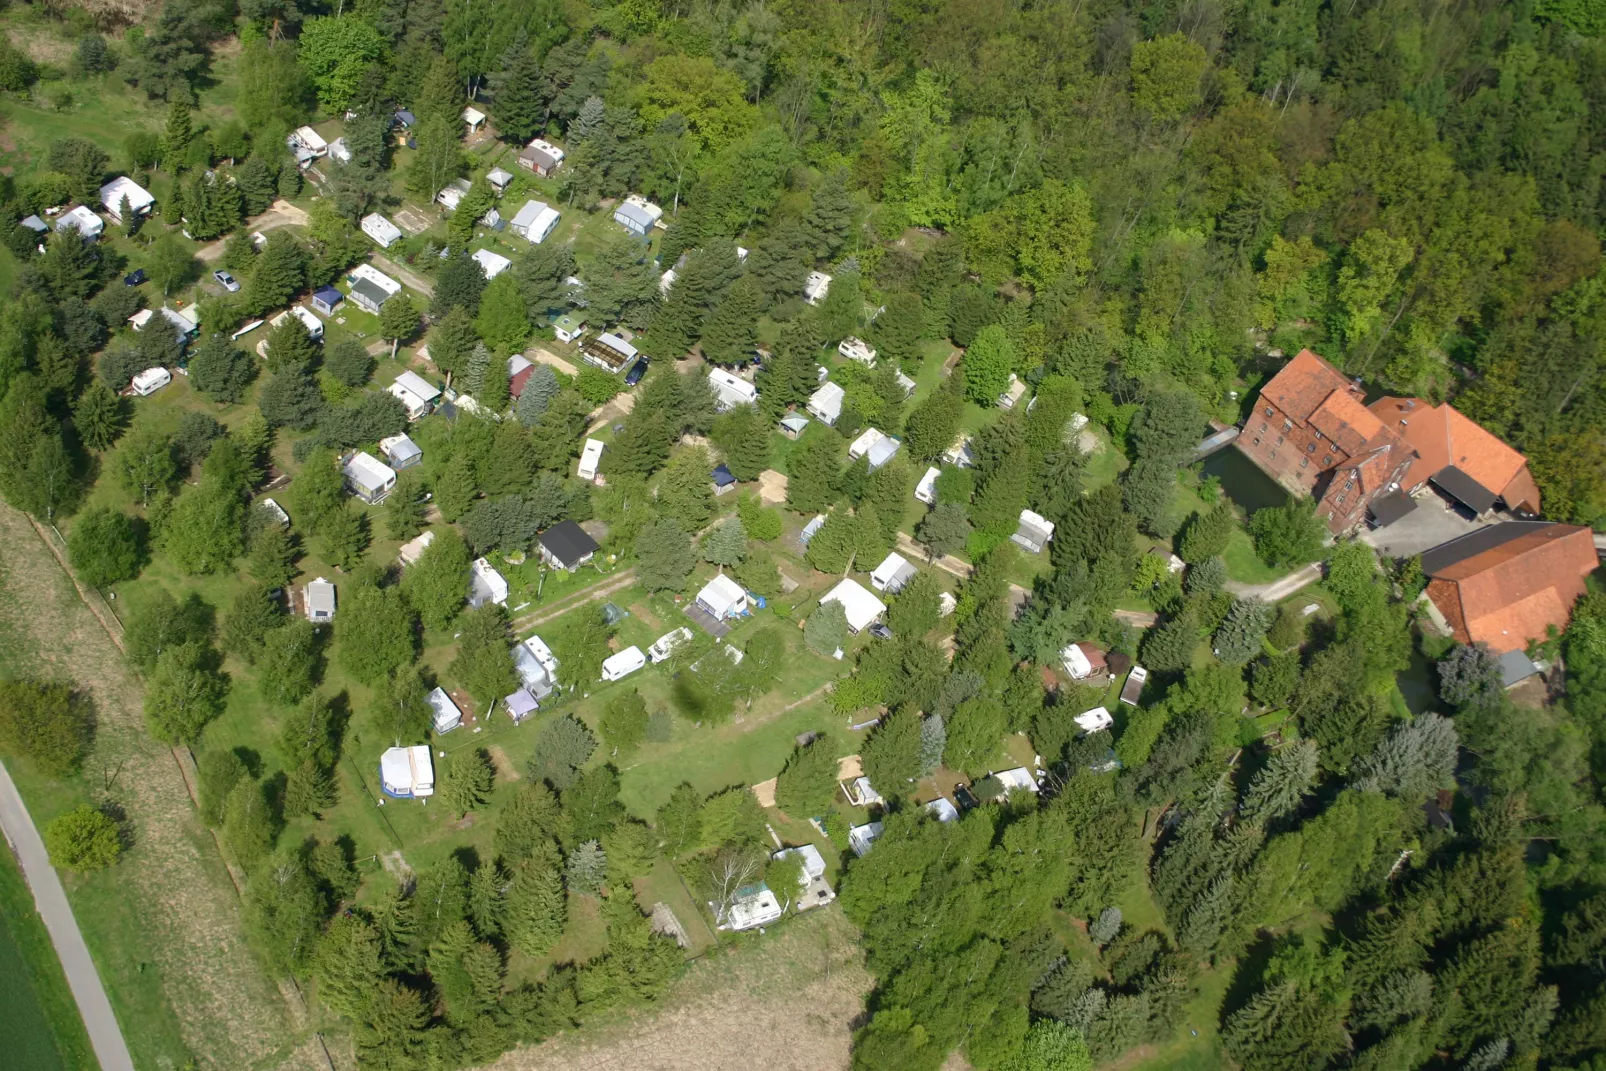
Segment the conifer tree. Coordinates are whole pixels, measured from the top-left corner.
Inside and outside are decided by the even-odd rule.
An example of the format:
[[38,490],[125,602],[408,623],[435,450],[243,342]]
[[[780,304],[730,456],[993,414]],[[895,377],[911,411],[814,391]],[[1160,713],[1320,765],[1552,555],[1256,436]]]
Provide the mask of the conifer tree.
[[520,865],[515,872],[506,900],[504,930],[513,947],[530,956],[541,956],[561,937],[566,919],[562,880],[555,868],[539,860],[530,860]]
[[527,46],[518,50],[504,74],[496,93],[492,111],[498,129],[502,136],[515,143],[522,144],[530,140],[544,127],[547,109],[547,94],[540,64],[533,50]]
[[757,322],[763,310],[763,294],[756,279],[745,275],[731,286],[706,320],[702,328],[701,347],[705,359],[716,364],[734,364],[745,360],[755,351]]
[[817,259],[828,260],[835,257],[845,244],[852,226],[853,206],[847,187],[848,173],[844,168],[832,173],[815,192],[809,211],[803,222],[805,240]]
[[554,371],[545,364],[537,364],[531,371],[519,396],[516,411],[517,420],[527,427],[537,425],[553,399],[558,393],[561,386]]
[[431,359],[440,370],[449,376],[462,370],[479,341],[474,325],[472,314],[464,307],[454,307],[443,317],[436,321],[429,334],[428,347]]

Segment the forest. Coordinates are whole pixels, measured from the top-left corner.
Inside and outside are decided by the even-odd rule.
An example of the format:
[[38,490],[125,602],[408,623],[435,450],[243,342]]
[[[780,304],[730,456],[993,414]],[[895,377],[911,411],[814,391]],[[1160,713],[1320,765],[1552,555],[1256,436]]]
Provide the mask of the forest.
[[[899,544],[917,468],[845,461],[846,442],[869,426],[900,435],[907,460],[935,463],[966,430],[975,465],[945,469],[912,534],[971,566],[948,616],[928,573],[890,600],[891,639],[852,643],[836,603],[808,614],[798,641],[822,661],[850,649],[827,703],[851,725],[880,718],[858,750],[889,802],[874,850],[850,858],[839,814],[820,824],[843,859],[839,894],[875,980],[852,1056],[864,1071],[936,1071],[955,1051],[979,1070],[1070,1071],[1147,1055],[1204,1028],[1206,1058],[1252,1071],[1606,1069],[1606,603],[1597,587],[1536,653],[1565,666],[1542,705],[1516,704],[1489,652],[1437,637],[1420,619],[1421,567],[1326,535],[1301,503],[1243,516],[1187,463],[1209,420],[1232,425],[1287,356],[1310,347],[1370,389],[1446,400],[1527,455],[1550,520],[1606,524],[1606,265],[1606,15],[1585,0],[1464,4],[1064,0],[493,0],[111,4],[26,6],[78,37],[54,72],[11,43],[0,49],[0,89],[19,97],[64,74],[159,108],[164,127],[105,144],[65,136],[0,185],[8,221],[86,200],[113,171],[140,174],[160,208],[98,247],[16,225],[5,237],[14,279],[0,313],[0,495],[44,524],[63,523],[79,578],[103,589],[153,570],[242,581],[218,623],[200,600],[151,600],[126,622],[153,737],[200,750],[201,813],[246,873],[245,926],[266,969],[310,980],[366,1068],[462,1067],[664,995],[682,961],[624,890],[666,859],[713,905],[732,898],[717,874],[795,881],[795,864],[769,859],[764,813],[745,789],[680,786],[653,815],[627,815],[610,752],[658,731],[639,695],[615,692],[596,731],[566,713],[542,726],[523,784],[503,794],[481,841],[381,890],[334,839],[291,836],[334,806],[348,731],[427,740],[423,654],[456,644],[446,676],[491,703],[515,685],[505,613],[461,606],[469,552],[521,556],[555,520],[601,518],[647,594],[682,592],[698,566],[728,567],[754,593],[777,594],[778,514],[746,499],[727,522],[707,483],[714,450],[742,482],[785,460],[787,520],[829,513],[803,559],[819,574],[861,571]],[[567,146],[553,200],[589,223],[631,192],[664,206],[665,231],[532,246],[492,281],[465,250],[492,198],[460,119],[472,104],[513,150],[539,135]],[[427,488],[443,534],[401,581],[370,559],[373,515],[346,500],[336,458],[409,427],[400,402],[368,386],[376,363],[426,339],[433,367],[495,415],[417,425],[427,464],[383,510],[387,539],[417,536]],[[294,318],[268,330],[261,363],[229,336],[370,255],[358,221],[469,179],[458,212],[402,258],[431,282],[374,319],[375,351],[348,339],[317,347]],[[505,359],[550,333],[577,276],[594,324],[625,325],[655,367],[609,439],[603,489],[570,476],[590,414],[622,388],[597,370],[535,374],[513,405]],[[141,422],[123,391],[142,368],[177,364],[183,342],[123,326],[150,298],[118,278],[136,259],[164,300],[197,283],[196,243],[214,241],[243,288],[195,295],[204,334],[187,352],[190,389],[212,407],[165,431]],[[59,682],[0,683],[0,746],[55,772],[80,765],[92,727]],[[1075,638],[1142,660],[1153,675],[1111,730],[1082,733],[1073,718],[1107,698],[1084,686],[1046,687],[1042,671]],[[1047,766],[1042,788],[938,822],[900,788],[948,770],[983,783],[1016,733]],[[745,639],[749,670],[681,674],[673,702],[688,723],[776,687],[785,643],[763,629]],[[1246,532],[1268,570],[1325,560],[1321,614],[1229,594],[1227,546]],[[234,674],[273,711],[272,778],[206,741]],[[781,450],[773,419],[805,405],[838,342],[860,335],[883,355],[876,369],[840,365],[842,416]],[[315,629],[269,601],[307,555],[342,572],[332,661]],[[778,773],[778,805],[799,820],[834,797],[832,754],[801,744]],[[285,140],[301,123],[342,117],[351,159],[308,189]],[[701,370],[672,370],[694,348],[709,364],[740,365],[760,346],[759,403],[719,415]],[[120,848],[109,819],[88,807],[54,830],[51,850],[85,868],[114,864]],[[592,613],[557,632],[567,691],[593,683],[611,627]],[[582,897],[601,951],[514,983],[507,966],[552,952]],[[458,815],[487,807],[495,775],[482,751],[444,766],[443,801]],[[1023,562],[1009,538],[1027,505],[1058,527],[1042,570]],[[293,469],[291,534],[248,506],[272,469]],[[1121,474],[1098,473],[1064,429],[1080,413],[1108,437]],[[252,240],[247,223],[281,198],[305,206],[307,225]],[[975,421],[1018,378],[1032,405]],[[1113,613],[1134,597],[1160,619],[1142,634]],[[350,695],[317,690],[327,661],[354,683]],[[1404,676],[1425,666],[1432,694],[1408,704]],[[811,271],[832,276],[818,305],[802,293]],[[911,401],[898,373],[938,384]],[[211,102],[225,76],[233,93],[225,120]]]

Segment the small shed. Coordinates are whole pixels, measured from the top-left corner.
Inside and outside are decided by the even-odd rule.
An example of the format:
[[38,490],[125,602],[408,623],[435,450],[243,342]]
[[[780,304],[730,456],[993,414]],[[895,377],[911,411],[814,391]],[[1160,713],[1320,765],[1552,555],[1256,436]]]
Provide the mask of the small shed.
[[468,596],[468,603],[471,608],[477,608],[488,603],[505,606],[509,593],[507,581],[484,557],[477,559],[472,563]]
[[879,619],[885,612],[885,604],[868,590],[850,578],[844,578],[820,599],[820,603],[837,602],[842,605],[846,615],[850,632],[857,633]]
[[487,117],[485,113],[471,106],[464,108],[461,118],[466,123],[471,134],[478,132],[480,128],[486,121]]
[[885,799],[873,786],[868,777],[862,775],[840,783],[845,797],[851,805],[863,807],[885,806]]
[[427,702],[431,708],[433,729],[436,734],[443,734],[460,726],[462,722],[462,713],[450,696],[443,688],[437,686],[427,695]]
[[894,595],[910,582],[917,574],[916,568],[907,559],[893,551],[871,572],[871,585],[875,590]]
[[333,286],[322,286],[314,290],[311,299],[311,304],[314,310],[326,316],[333,316],[343,307],[345,300],[345,295]]
[[782,418],[779,422],[779,432],[788,439],[795,440],[799,438],[810,422],[809,418],[794,412]]
[[698,593],[695,598],[696,604],[718,620],[741,616],[748,611],[748,602],[746,593],[742,586],[728,576],[720,574],[712,578]]
[[552,324],[555,336],[559,342],[572,343],[583,333],[586,323],[583,317],[567,313],[558,317]]
[[167,385],[171,382],[172,376],[165,367],[151,367],[134,376],[131,383],[132,392],[136,395],[143,397],[154,393]]
[[383,753],[380,763],[380,778],[382,791],[393,798],[425,798],[434,794],[434,776],[430,746],[416,745],[409,747],[392,747]]
[[400,434],[379,440],[379,446],[387,461],[393,469],[400,470],[420,464],[422,457],[422,450],[407,434]]
[[616,681],[644,667],[647,663],[646,657],[638,647],[632,646],[605,659],[602,664],[602,680],[607,681]]
[[553,567],[573,571],[592,558],[599,548],[598,543],[573,520],[564,520],[550,527],[537,537],[541,558]]
[[936,501],[935,483],[941,474],[941,470],[934,466],[928,468],[917,484],[913,494],[916,500],[928,505],[934,505]]
[[486,174],[487,182],[499,197],[504,194],[514,177],[511,173],[497,166]]
[[314,622],[326,622],[332,620],[336,609],[336,589],[335,584],[320,576],[305,585],[303,593],[305,612],[308,619]]

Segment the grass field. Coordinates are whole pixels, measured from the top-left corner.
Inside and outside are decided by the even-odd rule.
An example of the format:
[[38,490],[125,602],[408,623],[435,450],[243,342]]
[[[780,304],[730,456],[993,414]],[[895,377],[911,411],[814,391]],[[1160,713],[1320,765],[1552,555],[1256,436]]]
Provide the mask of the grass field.
[[0,851],[0,1007],[7,1009],[0,1017],[0,1049],[8,1066],[45,1071],[93,1071],[98,1067],[67,982],[46,929],[36,913],[33,897],[9,849]]
[[0,507],[0,536],[8,550],[0,562],[0,672],[71,677],[95,702],[97,731],[93,747],[80,775],[63,781],[48,780],[23,761],[13,764],[14,777],[40,825],[80,803],[108,801],[123,809],[133,844],[116,868],[82,875],[62,875],[67,894],[139,1068],[180,1068],[193,1059],[199,1068],[290,1068],[311,1067],[308,1037],[289,1022],[285,1003],[246,949],[234,890],[210,834],[199,824],[173,754],[144,734],[139,687],[107,635],[26,520],[7,507]]

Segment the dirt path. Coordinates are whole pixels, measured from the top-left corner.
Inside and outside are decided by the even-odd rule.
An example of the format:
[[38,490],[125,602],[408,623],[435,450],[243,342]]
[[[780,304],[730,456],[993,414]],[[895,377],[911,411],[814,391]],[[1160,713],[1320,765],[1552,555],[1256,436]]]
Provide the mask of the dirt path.
[[[0,576],[0,616],[9,631],[34,638],[39,672],[72,679],[94,698],[98,730],[86,770],[110,772],[106,794],[125,810],[134,844],[118,865],[118,887],[126,893],[121,906],[143,936],[131,942],[151,963],[98,962],[100,970],[151,972],[139,985],[160,985],[188,1052],[163,1055],[178,1067],[192,1055],[200,1068],[312,1068],[314,1040],[293,1028],[284,1003],[246,948],[237,897],[212,839],[196,815],[181,771],[170,750],[147,737],[143,726],[141,690],[101,623],[88,612],[76,588],[22,514],[0,503],[0,540],[7,548]],[[129,1023],[130,1038],[140,1032],[140,1024]]]
[[406,285],[427,296],[433,296],[433,285],[430,281],[381,254],[375,252],[372,256],[372,261],[378,269],[396,277]]
[[572,362],[560,357],[541,347],[534,347],[525,352],[525,358],[535,363],[545,364],[569,376],[578,376],[578,369]]
[[633,566],[619,572],[610,574],[606,580],[568,596],[551,605],[515,619],[512,623],[514,630],[519,633],[546,623],[582,605],[603,598],[628,586],[634,582],[636,570]]
[[1324,574],[1321,563],[1311,563],[1273,582],[1257,585],[1228,582],[1223,585],[1225,590],[1239,597],[1257,597],[1268,603],[1275,603],[1322,579]]
[[45,846],[18,791],[4,765],[0,763],[0,825],[16,856],[57,954],[102,1071],[133,1071],[134,1063],[55,869],[51,866]]
[[[273,230],[288,226],[306,227],[310,221],[308,214],[303,210],[285,201],[275,201],[268,211],[242,225],[242,230],[249,234],[255,232],[265,234]],[[197,257],[204,262],[211,263],[221,258],[225,244],[222,239],[205,245],[197,251]]]
[[852,1027],[872,982],[860,959],[854,930],[836,906],[813,910],[735,951],[695,961],[660,1006],[587,1026],[582,1034],[567,1033],[536,1047],[515,1049],[493,1065],[494,1071],[711,1071],[831,1071],[848,1068]]
[[903,553],[914,556],[919,562],[932,564],[961,579],[967,579],[973,570],[971,566],[963,561],[950,555],[944,556],[933,562],[929,562],[927,548],[918,543],[901,530],[898,534],[898,550]]

